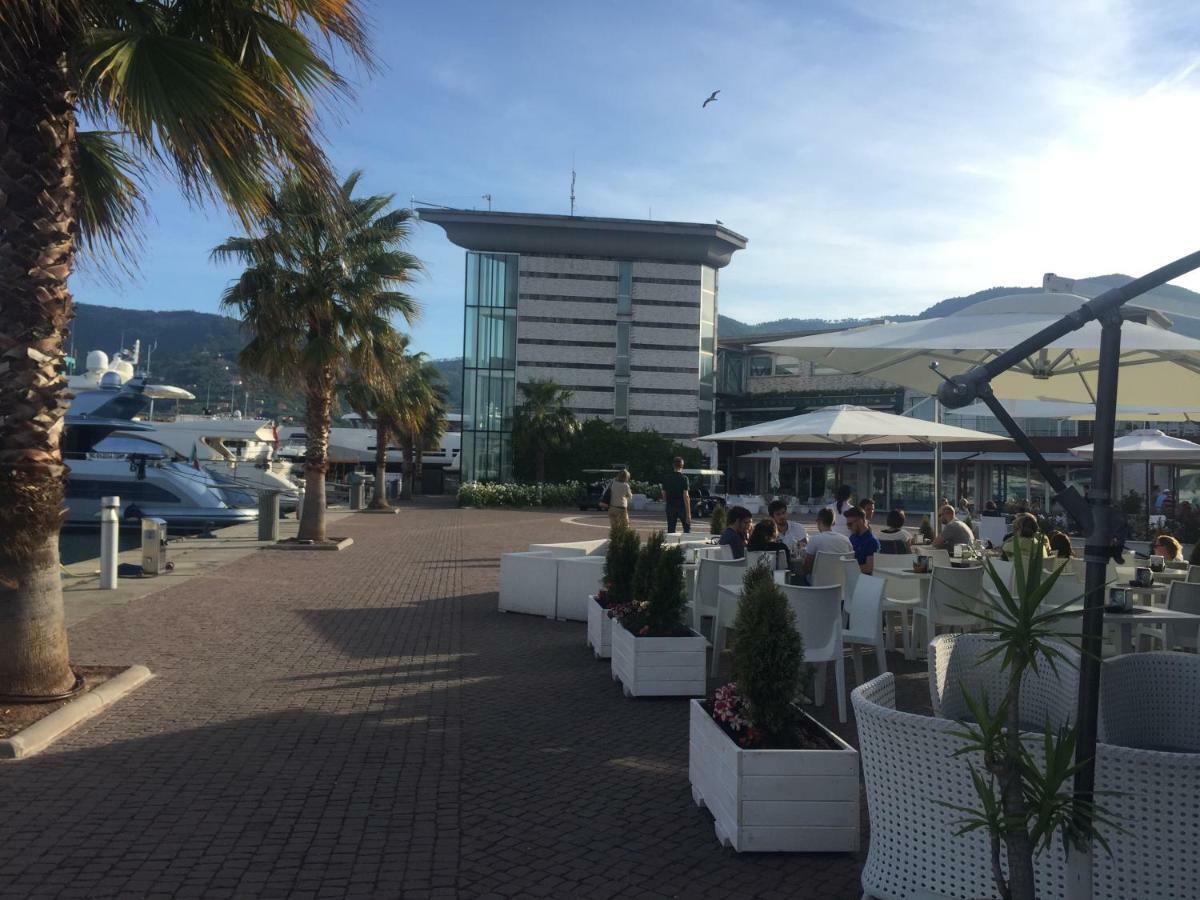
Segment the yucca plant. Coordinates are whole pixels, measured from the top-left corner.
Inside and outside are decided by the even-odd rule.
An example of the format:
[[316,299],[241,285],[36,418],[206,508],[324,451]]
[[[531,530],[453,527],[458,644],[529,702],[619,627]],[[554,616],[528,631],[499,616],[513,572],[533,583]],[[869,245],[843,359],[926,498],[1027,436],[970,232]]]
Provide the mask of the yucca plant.
[[[1054,729],[1047,723],[1042,738],[1043,759],[1036,758],[1022,738],[1020,688],[1024,674],[1047,667],[1056,674],[1060,666],[1074,666],[1073,660],[1063,652],[1061,641],[1071,635],[1059,629],[1064,619],[1081,614],[1068,608],[1077,598],[1043,608],[1065,566],[1046,574],[1040,540],[1029,555],[1017,552],[1013,557],[1014,592],[988,560],[984,564],[995,589],[994,596],[984,592],[984,612],[963,606],[958,611],[978,616],[994,637],[994,645],[981,656],[980,662],[998,658],[1007,677],[1005,694],[993,708],[986,696],[974,697],[962,692],[974,721],[957,734],[967,742],[955,755],[982,754],[983,769],[970,765],[971,776],[980,801],[980,807],[952,807],[965,815],[959,834],[984,828],[989,835],[993,876],[1003,900],[1031,900],[1035,897],[1034,856],[1048,848],[1056,834],[1075,846],[1095,840],[1107,849],[1107,844],[1096,828],[1114,825],[1097,806],[1074,796],[1071,783],[1080,766],[1075,763],[1076,728],[1066,726]],[[1079,812],[1089,811],[1092,827],[1085,833],[1078,828]],[[1008,874],[1001,865],[1002,845]]]

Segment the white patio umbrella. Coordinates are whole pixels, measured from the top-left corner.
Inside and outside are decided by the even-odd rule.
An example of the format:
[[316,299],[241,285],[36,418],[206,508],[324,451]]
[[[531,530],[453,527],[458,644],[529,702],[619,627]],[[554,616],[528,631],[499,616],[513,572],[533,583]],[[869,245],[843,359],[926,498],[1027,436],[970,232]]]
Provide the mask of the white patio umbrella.
[[697,438],[702,441],[769,443],[778,445],[792,443],[826,443],[843,447],[852,446],[911,444],[929,445],[940,442],[1005,441],[1006,437],[895,414],[887,413],[860,406],[840,405],[824,408],[804,414],[743,427]]
[[[1044,329],[1087,301],[1085,297],[1061,293],[1036,293],[1007,296],[981,302],[948,316],[866,326],[756,344],[757,348],[815,362],[844,372],[872,377],[933,395],[943,380],[928,367],[936,359],[944,376],[962,375]],[[1200,396],[1200,341],[1169,331],[1170,320],[1157,311],[1126,307],[1122,333],[1118,405],[1144,405],[1167,389],[1181,401]],[[1101,328],[1095,321],[1067,334],[990,382],[995,396],[1004,399],[1030,399],[1095,404]]]
[[771,491],[778,491],[780,485],[781,463],[779,446],[774,446],[771,451],[769,466],[769,483]]
[[[1146,517],[1150,520],[1152,499],[1150,466],[1154,464],[1200,464],[1200,445],[1187,440],[1170,436],[1157,429],[1138,429],[1113,440],[1113,456],[1115,463],[1146,462]],[[1091,459],[1093,455],[1093,444],[1069,449],[1071,453],[1082,458]]]

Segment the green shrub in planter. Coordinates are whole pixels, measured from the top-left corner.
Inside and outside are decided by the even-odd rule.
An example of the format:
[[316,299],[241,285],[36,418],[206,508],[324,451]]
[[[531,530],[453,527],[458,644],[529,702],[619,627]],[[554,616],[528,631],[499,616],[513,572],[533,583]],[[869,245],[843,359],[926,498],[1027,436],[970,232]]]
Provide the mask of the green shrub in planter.
[[639,551],[636,563],[631,587],[632,591],[632,600],[639,601],[648,601],[659,558],[663,553],[664,539],[663,532],[658,531],[651,534]]
[[727,511],[725,505],[718,503],[714,510],[710,522],[710,533],[714,535],[721,535],[726,528],[727,520]]
[[784,594],[775,583],[770,569],[755,566],[749,569],[744,580],[743,592],[734,624],[736,639],[733,674],[737,694],[747,702],[751,725],[771,739],[785,743],[789,740],[798,715],[794,705],[803,685],[803,640],[795,628],[795,617]]
[[687,602],[683,572],[684,552],[682,547],[674,545],[662,548],[655,567],[648,599],[649,605],[644,614],[643,621],[652,635],[668,636],[681,632]]
[[607,593],[606,599],[609,606],[629,603],[633,597],[633,582],[640,549],[640,539],[637,533],[629,528],[615,528],[611,533],[605,561],[602,579]]

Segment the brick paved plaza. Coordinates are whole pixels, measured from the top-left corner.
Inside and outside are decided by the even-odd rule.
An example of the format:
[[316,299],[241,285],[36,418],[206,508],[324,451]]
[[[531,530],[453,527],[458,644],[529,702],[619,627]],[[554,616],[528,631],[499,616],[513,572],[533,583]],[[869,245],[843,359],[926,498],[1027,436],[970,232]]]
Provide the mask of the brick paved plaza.
[[498,554],[533,542],[599,537],[603,530],[559,522],[562,513],[461,510],[430,504],[397,516],[352,515],[330,528],[356,541],[345,553],[259,552],[169,589],[96,614],[70,629],[74,660],[85,664],[146,663],[157,678],[32,760],[0,765],[0,897],[341,897],[858,897],[859,858],[831,855],[737,855],[716,844],[710,814],[692,805],[687,776],[687,708],[684,700],[627,700],[584,644],[585,625],[496,612]]

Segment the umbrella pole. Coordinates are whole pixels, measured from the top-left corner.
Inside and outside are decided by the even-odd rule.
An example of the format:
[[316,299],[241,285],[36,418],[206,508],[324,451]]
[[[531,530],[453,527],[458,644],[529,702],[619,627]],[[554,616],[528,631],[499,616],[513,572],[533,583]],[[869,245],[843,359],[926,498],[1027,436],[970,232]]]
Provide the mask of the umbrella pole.
[[[1094,761],[1096,750],[1106,572],[1111,553],[1117,514],[1112,502],[1113,451],[1121,337],[1121,317],[1117,309],[1103,317],[1096,399],[1095,439],[1093,445],[1093,480],[1089,501],[1092,506],[1092,523],[1085,547],[1085,607],[1083,615],[1078,704],[1076,763],[1080,767],[1074,779],[1075,797],[1090,803],[1093,799],[1095,775]],[[1092,897],[1092,845],[1071,846],[1068,862],[1067,897],[1073,900]],[[1091,825],[1091,815],[1077,807],[1077,824],[1086,831]]]
[[[942,443],[938,442],[934,444],[933,469],[933,498],[932,502],[933,510],[931,517],[933,529],[935,536],[939,534],[941,529],[939,514],[940,488],[942,476],[943,461],[942,452]],[[942,420],[942,403],[935,394],[933,408],[933,420],[935,424],[940,424]]]

